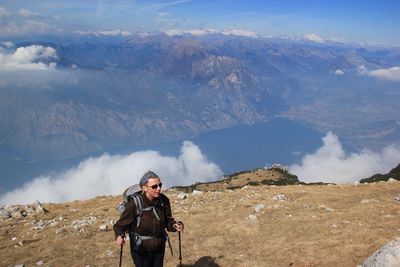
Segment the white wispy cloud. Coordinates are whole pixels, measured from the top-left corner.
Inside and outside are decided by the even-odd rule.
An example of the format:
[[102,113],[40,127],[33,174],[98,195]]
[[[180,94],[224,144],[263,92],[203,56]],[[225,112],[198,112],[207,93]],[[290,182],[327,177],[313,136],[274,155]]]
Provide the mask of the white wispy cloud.
[[33,12],[33,11],[23,8],[21,8],[20,10],[19,8],[18,14],[19,16],[24,17],[32,17],[38,15],[38,14]]
[[51,32],[54,27],[48,23],[36,20],[27,20],[22,26],[21,24],[20,30],[25,33],[37,33],[35,34],[42,33],[47,33]]
[[360,75],[364,75],[372,77],[377,78],[395,81],[400,81],[400,67],[398,66],[373,70],[368,69],[368,68],[363,65],[360,65],[357,70]]
[[0,19],[2,19],[0,26],[0,35],[4,35],[15,36],[27,34],[39,34],[59,32],[63,30],[57,26],[54,19],[49,17],[43,16],[30,10],[25,8],[21,8],[16,12],[12,12],[5,8],[0,6]]
[[4,41],[0,43],[2,44],[1,45],[7,48],[11,48],[15,46],[14,45],[12,42],[8,41]]
[[5,18],[11,16],[11,13],[5,8],[1,6],[0,7],[0,18]]
[[372,77],[374,77],[386,79],[396,81],[400,81],[400,67],[398,66],[394,67],[382,69],[379,69],[371,71],[368,72],[368,75]]
[[368,150],[364,150],[358,153],[346,153],[343,148],[337,136],[330,132],[323,138],[323,146],[313,153],[305,155],[302,159],[300,164],[295,164],[289,167],[289,171],[299,177],[299,180],[306,182],[322,182],[345,183],[351,183],[378,173],[386,173],[396,166],[400,163],[400,146],[387,146],[379,152],[375,152]]
[[257,33],[250,31],[238,29],[229,29],[231,30],[226,30],[222,31],[222,34],[229,35],[243,36],[248,37],[259,37],[259,35]]
[[321,37],[316,34],[312,33],[310,34],[304,34],[304,36],[303,36],[305,39],[319,43],[323,43],[326,41]]
[[216,164],[209,162],[196,145],[189,141],[185,141],[182,146],[180,155],[176,157],[164,156],[155,151],[147,151],[135,152],[128,155],[115,155],[113,156],[106,154],[96,158],[90,158],[83,161],[77,166],[65,172],[46,176],[38,177],[18,188],[0,196],[0,204],[25,204],[34,202],[36,200],[43,202],[62,202],[74,200],[88,199],[100,195],[117,195],[122,193],[124,189],[130,185],[137,183],[145,171],[151,170],[159,174],[165,186],[168,187],[175,185],[188,185],[197,182],[204,182],[218,179],[223,173]]
[[20,47],[10,53],[5,52],[0,50],[0,70],[6,71],[25,70],[52,70],[56,68],[56,64],[53,60],[57,58],[57,54],[55,49],[51,47],[46,47],[39,45],[33,45],[25,47]]
[[334,74],[339,75],[339,76],[344,75],[344,71],[340,69],[336,69],[338,70],[335,70]]

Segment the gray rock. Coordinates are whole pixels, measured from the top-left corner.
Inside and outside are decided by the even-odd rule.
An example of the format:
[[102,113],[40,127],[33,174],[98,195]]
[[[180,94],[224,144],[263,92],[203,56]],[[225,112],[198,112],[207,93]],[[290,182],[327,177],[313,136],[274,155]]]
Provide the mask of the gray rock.
[[23,216],[21,212],[22,211],[16,211],[12,213],[11,216],[13,218],[18,218],[16,219],[21,218],[23,217]]
[[8,210],[4,208],[1,208],[0,211],[0,217],[3,219],[7,219],[11,218],[11,212]]
[[188,194],[181,192],[177,197],[177,199],[182,200],[186,199],[188,195]]
[[82,227],[95,223],[97,220],[97,218],[93,216],[89,216],[79,219],[75,220],[71,223],[72,227],[76,229],[77,230]]
[[194,190],[192,193],[192,195],[202,195],[203,193],[203,192],[198,190]]
[[49,212],[48,210],[44,208],[42,204],[37,200],[33,203],[34,209],[36,212],[37,213],[45,213]]
[[282,194],[277,194],[279,195],[272,196],[272,200],[278,201],[282,201],[286,200],[286,196]]
[[250,215],[247,217],[249,221],[256,221],[257,220],[257,216],[255,215]]
[[259,214],[259,213],[263,212],[262,211],[265,207],[265,205],[261,204],[257,204],[254,209],[255,213]]
[[362,267],[399,267],[400,265],[400,239],[397,239],[387,244],[378,250],[373,254],[363,263]]
[[99,226],[99,229],[103,231],[107,230],[108,228],[108,226],[104,224],[103,224]]

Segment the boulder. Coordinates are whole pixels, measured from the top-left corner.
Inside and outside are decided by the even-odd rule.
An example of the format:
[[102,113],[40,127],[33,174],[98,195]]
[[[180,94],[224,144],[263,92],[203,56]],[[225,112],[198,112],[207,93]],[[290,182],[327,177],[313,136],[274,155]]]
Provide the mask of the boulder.
[[181,192],[180,194],[179,192],[179,196],[178,194],[177,199],[182,200],[186,199],[188,196],[188,194],[186,193]]
[[201,191],[197,190],[193,190],[192,195],[201,195],[204,193]]
[[38,213],[45,213],[50,212],[45,208],[44,208],[42,204],[37,200],[33,203],[33,204],[35,212]]
[[396,267],[400,266],[400,239],[397,239],[385,245],[373,254],[363,263],[362,267]]

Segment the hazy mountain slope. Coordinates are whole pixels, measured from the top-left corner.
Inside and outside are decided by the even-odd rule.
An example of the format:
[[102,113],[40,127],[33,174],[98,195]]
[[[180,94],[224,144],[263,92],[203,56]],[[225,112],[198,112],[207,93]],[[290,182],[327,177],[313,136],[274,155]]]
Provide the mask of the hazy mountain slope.
[[[151,144],[191,137],[213,130],[264,122],[276,116],[283,116],[302,123],[320,132],[331,130],[344,139],[358,147],[371,146],[377,147],[399,141],[397,134],[399,129],[397,101],[400,97],[396,81],[381,80],[368,76],[368,71],[399,65],[399,50],[395,48],[363,48],[335,43],[319,45],[308,42],[226,36],[217,34],[201,36],[170,36],[160,34],[147,36],[135,35],[125,38],[106,39],[66,37],[60,39],[44,37],[42,42],[20,42],[16,47],[38,44],[56,49],[58,70],[47,75],[42,74],[32,79],[35,74],[13,74],[17,81],[3,75],[4,81],[0,86],[0,149],[2,157],[19,157],[36,160],[77,157],[87,154],[119,148],[128,144],[135,145]],[[359,127],[352,127],[356,123]]]

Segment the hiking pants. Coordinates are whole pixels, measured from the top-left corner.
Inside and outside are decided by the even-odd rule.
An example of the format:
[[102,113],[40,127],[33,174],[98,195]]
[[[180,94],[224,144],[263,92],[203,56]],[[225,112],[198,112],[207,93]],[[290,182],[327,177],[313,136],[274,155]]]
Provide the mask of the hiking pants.
[[165,252],[165,246],[161,249],[156,251],[151,252],[147,252],[131,251],[133,261],[136,267],[162,267],[163,265],[164,256]]

